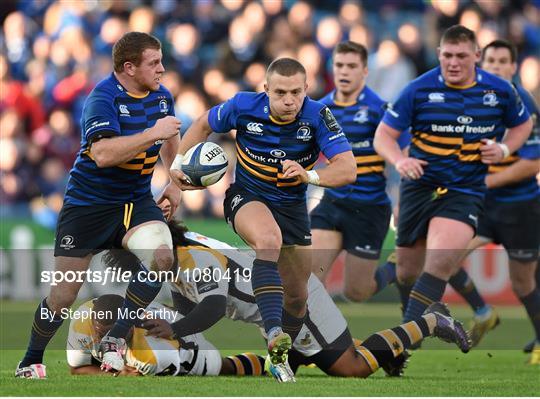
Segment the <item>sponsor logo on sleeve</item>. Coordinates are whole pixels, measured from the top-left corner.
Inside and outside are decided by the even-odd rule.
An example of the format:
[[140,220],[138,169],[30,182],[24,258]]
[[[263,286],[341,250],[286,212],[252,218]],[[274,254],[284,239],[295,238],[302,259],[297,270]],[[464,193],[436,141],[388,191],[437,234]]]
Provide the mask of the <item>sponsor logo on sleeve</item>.
[[326,126],[329,131],[333,132],[337,132],[341,130],[341,128],[331,111],[328,107],[323,107],[325,108],[321,109],[320,114],[321,115]]

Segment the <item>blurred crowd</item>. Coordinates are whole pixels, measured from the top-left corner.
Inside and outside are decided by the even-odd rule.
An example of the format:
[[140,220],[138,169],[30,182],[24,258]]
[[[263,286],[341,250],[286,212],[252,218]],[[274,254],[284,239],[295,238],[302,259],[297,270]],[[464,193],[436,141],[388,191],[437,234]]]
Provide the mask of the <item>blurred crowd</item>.
[[[121,0],[52,0],[15,1],[3,0],[0,15],[2,30],[0,34],[0,217],[29,217],[46,226],[54,228],[70,169],[79,148],[81,111],[86,97],[96,83],[112,71],[111,52],[113,44],[127,31],[141,31],[154,34],[162,41],[166,72],[162,82],[176,98],[176,114],[183,121],[182,130],[209,107],[227,99],[240,90],[262,90],[266,65],[277,56],[293,56],[306,66],[309,86],[308,94],[316,100],[332,89],[331,54],[333,48],[340,40],[349,39],[365,44],[370,51],[368,84],[385,99],[392,101],[409,81],[437,64],[435,49],[442,30],[459,22],[477,33],[481,46],[498,37],[510,39],[519,48],[519,67],[517,79],[539,100],[540,96],[540,0],[365,0],[323,1],[264,0],[256,1],[234,0]],[[183,216],[222,216],[222,195],[232,179],[230,174],[219,183],[203,191],[192,191],[184,195]],[[153,192],[157,195],[167,181],[167,171],[158,166],[153,181]],[[234,157],[230,137],[211,137],[224,146]]]

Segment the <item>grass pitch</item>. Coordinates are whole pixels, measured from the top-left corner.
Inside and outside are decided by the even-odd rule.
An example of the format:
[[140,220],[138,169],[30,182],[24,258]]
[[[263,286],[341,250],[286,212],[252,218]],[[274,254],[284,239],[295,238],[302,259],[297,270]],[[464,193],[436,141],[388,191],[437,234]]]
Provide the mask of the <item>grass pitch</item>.
[[[526,365],[526,358],[520,347],[532,337],[532,330],[521,308],[498,309],[503,323],[487,336],[479,347],[465,355],[452,346],[430,339],[425,342],[421,350],[415,351],[403,378],[387,378],[381,370],[366,380],[328,377],[317,369],[300,368],[296,384],[278,384],[269,377],[134,377],[114,378],[110,376],[70,376],[63,349],[67,330],[67,322],[51,343],[45,358],[49,379],[40,381],[14,379],[13,372],[24,351],[35,304],[2,302],[0,316],[0,396],[536,396],[540,390],[540,367]],[[355,337],[364,338],[378,330],[399,325],[400,313],[397,305],[365,304],[349,304],[340,306]],[[263,346],[257,328],[242,323],[223,321],[204,335],[226,354],[260,350]],[[453,307],[454,315],[467,321],[471,313],[467,308]]]

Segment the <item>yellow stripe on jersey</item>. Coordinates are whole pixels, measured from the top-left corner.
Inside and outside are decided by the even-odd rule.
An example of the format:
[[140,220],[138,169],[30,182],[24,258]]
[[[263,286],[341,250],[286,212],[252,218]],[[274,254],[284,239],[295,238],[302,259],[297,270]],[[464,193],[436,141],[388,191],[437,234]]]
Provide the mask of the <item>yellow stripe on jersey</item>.
[[388,330],[384,330],[377,333],[378,335],[385,339],[389,346],[392,350],[394,357],[396,357],[404,351],[404,348],[403,343],[401,340],[393,330],[387,329]]
[[459,152],[459,148],[453,149],[445,149],[433,146],[426,144],[423,142],[418,138],[413,138],[412,143],[422,150],[431,154],[433,154],[443,156],[447,156],[460,153]]
[[237,153],[247,162],[255,167],[271,173],[277,173],[279,168],[266,165],[263,164],[253,160],[247,155],[245,154],[239,146],[237,142],[236,145]]
[[459,156],[459,160],[463,162],[473,162],[480,161],[481,159],[481,155],[479,154],[472,154],[464,155],[460,153]]
[[242,158],[243,157],[237,157],[238,160],[241,165],[251,174],[263,180],[273,182],[277,182],[277,177],[271,177],[264,175],[260,173],[248,166]]
[[373,173],[380,173],[384,172],[384,166],[368,166],[366,167],[357,167],[357,175]]
[[378,362],[374,355],[366,348],[363,346],[361,346],[357,348],[358,353],[365,359],[373,373],[377,370],[378,370],[379,366]]
[[421,132],[416,132],[419,136],[422,139],[430,141],[432,143],[436,143],[454,145],[461,145],[463,141],[464,140],[460,137],[443,137]]
[[[118,165],[119,168],[130,170],[142,170],[141,174],[150,174],[153,170],[156,162],[158,161],[159,155],[148,157],[146,151],[138,154],[131,160],[125,163]],[[142,158],[143,162],[132,162],[135,160],[141,160]]]
[[154,352],[151,347],[148,343],[145,335],[147,331],[144,329],[138,328],[134,328],[132,338],[131,338],[128,350],[135,359],[145,364],[149,364],[157,366],[157,360]]
[[384,158],[379,155],[375,154],[376,155],[360,156],[355,156],[355,159],[357,163],[357,165],[366,163],[379,162],[384,162]]

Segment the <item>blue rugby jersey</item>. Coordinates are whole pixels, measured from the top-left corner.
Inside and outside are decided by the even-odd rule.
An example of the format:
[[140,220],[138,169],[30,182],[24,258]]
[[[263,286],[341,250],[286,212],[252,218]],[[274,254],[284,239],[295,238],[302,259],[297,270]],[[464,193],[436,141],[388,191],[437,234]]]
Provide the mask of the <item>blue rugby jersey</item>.
[[114,167],[98,168],[90,153],[90,146],[93,140],[99,137],[130,136],[153,126],[157,120],[168,115],[174,115],[174,101],[169,91],[162,86],[156,91],[150,92],[145,96],[129,95],[112,73],[110,76],[98,83],[85,101],[81,122],[82,136],[80,149],[70,174],[65,196],[65,203],[74,205],[119,204],[136,201],[151,196],[151,180],[154,168],[159,156],[161,141],[156,141],[153,145],[130,161]]
[[383,158],[377,154],[373,147],[373,140],[375,131],[384,114],[385,102],[374,92],[365,85],[355,102],[344,104],[335,100],[335,89],[319,101],[328,106],[343,129],[351,146],[357,165],[356,183],[336,188],[328,188],[324,191],[333,198],[346,199],[358,202],[376,204],[386,204],[390,202],[385,190],[386,186],[386,179],[384,175],[385,162]]
[[[537,105],[532,97],[524,88],[516,84],[514,85],[533,120],[533,129],[526,143],[516,152],[499,164],[489,166],[488,173],[495,173],[503,170],[520,159],[538,160],[540,163],[540,120],[539,122],[540,113]],[[537,183],[535,175],[514,184],[488,190],[487,198],[500,202],[517,202],[531,200],[535,198],[540,199],[540,188]]]
[[439,186],[474,195],[483,196],[485,192],[484,179],[488,166],[482,163],[479,148],[483,138],[501,141],[506,129],[520,125],[530,117],[515,89],[509,83],[502,79],[477,68],[475,82],[467,87],[459,87],[448,84],[443,79],[440,66],[416,78],[403,90],[395,104],[388,108],[382,120],[394,129],[403,131],[410,126],[412,137],[409,156],[429,162],[424,168],[425,174],[417,181],[435,187]]
[[233,129],[237,130],[236,136],[237,164],[235,175],[235,182],[246,190],[276,204],[293,203],[304,201],[307,185],[302,183],[296,178],[283,179],[281,161],[288,159],[296,161],[307,170],[312,169],[316,162],[320,151],[328,158],[351,149],[345,135],[329,109],[324,105],[306,97],[297,118],[291,122],[279,122],[270,116],[269,100],[266,93],[240,92],[229,100],[212,108],[209,113],[208,121],[212,129],[218,133],[224,133]]

